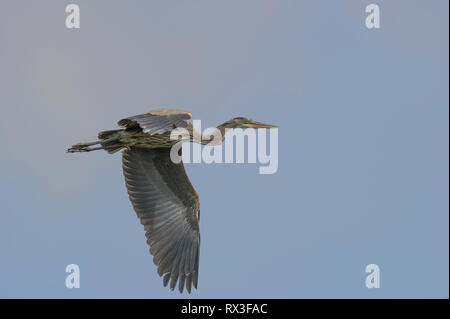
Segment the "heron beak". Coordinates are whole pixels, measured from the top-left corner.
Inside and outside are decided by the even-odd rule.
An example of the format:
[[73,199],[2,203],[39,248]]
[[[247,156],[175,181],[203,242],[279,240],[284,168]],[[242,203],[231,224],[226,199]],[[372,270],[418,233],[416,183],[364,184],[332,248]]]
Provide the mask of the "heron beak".
[[274,128],[278,128],[277,126],[263,123],[259,122],[254,122],[249,125],[253,128],[259,129],[257,128],[269,128],[267,129]]

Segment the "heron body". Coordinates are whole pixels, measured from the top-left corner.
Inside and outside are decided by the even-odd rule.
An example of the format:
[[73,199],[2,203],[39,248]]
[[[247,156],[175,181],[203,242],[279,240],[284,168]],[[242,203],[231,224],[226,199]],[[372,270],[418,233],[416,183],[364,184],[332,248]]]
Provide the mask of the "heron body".
[[[86,152],[103,149],[112,154],[123,149],[122,156],[123,171],[125,178],[125,182],[131,203],[141,223],[144,227],[148,245],[159,275],[163,277],[164,286],[169,285],[172,290],[178,285],[179,292],[183,292],[184,288],[190,293],[193,285],[197,289],[198,280],[200,237],[200,205],[199,196],[190,182],[182,162],[175,164],[170,157],[170,148],[179,141],[170,139],[170,133],[177,128],[183,128],[187,130],[193,142],[194,130],[190,121],[192,114],[186,111],[173,109],[158,109],[147,113],[123,119],[118,122],[121,129],[99,132],[99,141],[88,143],[78,143],[69,148],[67,152]],[[274,126],[253,121],[245,118],[239,117],[226,122],[218,126],[224,139],[226,128],[270,128]],[[198,142],[204,144],[210,141],[210,137],[202,137]]]

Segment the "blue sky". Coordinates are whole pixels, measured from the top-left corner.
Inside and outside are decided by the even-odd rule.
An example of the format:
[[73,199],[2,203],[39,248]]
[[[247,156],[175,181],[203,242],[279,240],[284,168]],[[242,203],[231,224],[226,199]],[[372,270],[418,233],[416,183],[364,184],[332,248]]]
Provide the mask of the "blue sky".
[[[64,26],[66,1],[49,1],[4,1],[0,16],[0,131],[3,145],[0,160],[2,219],[0,226],[0,297],[117,298],[172,298],[187,297],[163,287],[146,245],[144,233],[128,199],[121,170],[121,154],[109,155],[104,152],[71,155],[64,152],[72,143],[94,140],[99,130],[114,129],[117,120],[163,106],[187,109],[206,126],[214,126],[238,115],[279,126],[279,169],[275,175],[260,175],[256,164],[187,164],[187,171],[202,200],[199,289],[190,296],[194,298],[448,298],[449,267],[448,142],[448,1],[377,1],[381,10],[381,29],[370,30],[365,27],[365,7],[372,1],[153,1],[75,1],[81,8],[81,29],[71,31]],[[65,288],[65,267],[72,262],[81,266],[81,289]],[[381,288],[365,288],[365,266],[374,263],[380,266]]]

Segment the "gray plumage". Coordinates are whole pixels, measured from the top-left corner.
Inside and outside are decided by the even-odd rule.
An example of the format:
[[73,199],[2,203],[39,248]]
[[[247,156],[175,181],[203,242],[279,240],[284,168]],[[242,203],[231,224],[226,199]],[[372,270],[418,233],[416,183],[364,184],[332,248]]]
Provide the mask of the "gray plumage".
[[[171,161],[169,155],[170,149],[147,149],[131,148],[123,152],[123,170],[129,197],[138,216],[146,231],[147,242],[150,246],[150,253],[154,256],[153,260],[158,269],[159,276],[167,274],[171,279],[171,290],[180,278],[179,287],[182,293],[186,276],[192,276],[194,287],[197,288],[200,239],[199,214],[200,206],[199,199],[186,174],[183,163],[175,164]],[[186,284],[186,289],[190,292],[191,286]]]
[[[163,286],[169,285],[173,291],[178,283],[178,290],[183,293],[184,287],[190,293],[193,285],[197,289],[198,281],[200,242],[200,204],[199,197],[189,180],[182,162],[178,164],[173,163],[170,158],[170,149],[178,140],[170,140],[170,133],[176,128],[184,128],[189,132],[192,142],[193,128],[191,122],[191,112],[173,109],[158,109],[147,113],[122,119],[117,124],[123,128],[115,130],[103,131],[98,134],[99,141],[88,143],[78,143],[69,148],[67,152],[86,152],[103,149],[110,153],[114,153],[125,148],[122,154],[123,173],[125,177],[125,182],[131,203],[141,223],[144,227],[148,245],[159,275],[163,277]],[[246,118],[241,117],[225,122],[217,127],[224,137],[226,128],[270,128],[274,126],[252,121]],[[210,141],[208,137],[200,137],[199,143],[206,144]]]
[[120,120],[117,125],[127,127],[139,126],[143,132],[151,135],[169,133],[175,128],[191,128],[191,123],[190,121],[192,114],[186,111],[173,109],[157,109],[144,114],[138,115]]

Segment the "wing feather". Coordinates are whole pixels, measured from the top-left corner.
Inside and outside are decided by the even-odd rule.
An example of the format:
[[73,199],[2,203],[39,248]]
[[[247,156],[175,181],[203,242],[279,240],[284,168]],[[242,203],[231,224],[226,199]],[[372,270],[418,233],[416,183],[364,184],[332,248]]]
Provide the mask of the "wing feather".
[[134,116],[123,119],[118,122],[118,125],[128,128],[131,128],[139,126],[145,133],[154,134],[163,134],[167,132],[171,132],[174,128],[187,128],[192,125],[190,121],[192,115],[190,112],[176,109],[156,109],[158,110],[153,110],[147,113]]
[[[138,217],[146,232],[146,236],[154,262],[158,269],[158,274],[163,277],[164,287],[170,282],[170,288],[174,289],[178,281],[178,289],[182,292],[185,288],[190,293],[192,280],[198,276],[198,258],[200,243],[200,234],[198,214],[200,208],[198,196],[186,174],[183,164],[175,164],[170,159],[170,149],[142,149],[133,147],[123,151],[123,168],[126,185],[130,199]],[[196,280],[193,284],[196,288]]]

